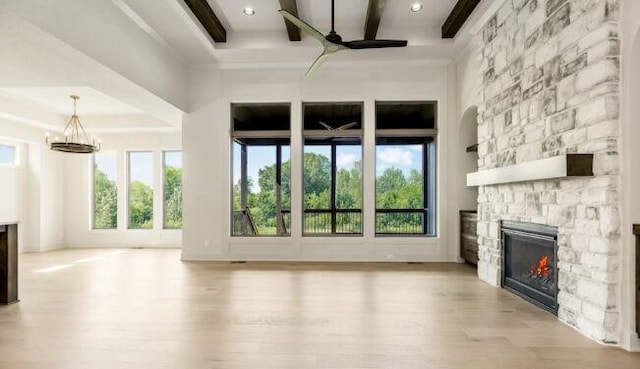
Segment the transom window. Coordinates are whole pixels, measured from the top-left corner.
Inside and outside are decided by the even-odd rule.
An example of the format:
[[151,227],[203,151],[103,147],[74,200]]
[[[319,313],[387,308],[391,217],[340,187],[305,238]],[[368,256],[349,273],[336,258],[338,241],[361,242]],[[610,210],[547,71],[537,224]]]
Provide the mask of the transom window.
[[0,164],[10,164],[8,165],[16,164],[16,147],[11,145],[8,145],[0,144]]

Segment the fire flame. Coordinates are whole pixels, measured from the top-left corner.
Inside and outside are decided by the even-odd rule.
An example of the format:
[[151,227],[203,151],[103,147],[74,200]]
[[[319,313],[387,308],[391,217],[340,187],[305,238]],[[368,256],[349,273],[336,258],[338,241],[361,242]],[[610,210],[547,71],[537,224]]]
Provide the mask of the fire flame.
[[546,277],[550,274],[551,270],[551,268],[548,263],[549,261],[549,257],[545,255],[536,264],[531,267],[531,274],[537,277]]

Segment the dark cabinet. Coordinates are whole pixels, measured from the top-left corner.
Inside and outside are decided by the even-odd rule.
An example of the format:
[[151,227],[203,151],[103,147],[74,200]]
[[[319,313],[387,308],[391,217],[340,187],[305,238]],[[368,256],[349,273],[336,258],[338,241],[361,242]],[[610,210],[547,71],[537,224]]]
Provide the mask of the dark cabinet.
[[636,260],[635,265],[636,283],[635,287],[636,293],[636,332],[640,338],[640,224],[634,224],[633,227],[633,232],[636,237]]
[[477,226],[477,215],[476,211],[460,211],[460,256],[466,261],[477,266],[478,258],[478,249]]
[[0,304],[9,304],[18,302],[18,274],[17,224],[9,224],[7,225],[0,225]]

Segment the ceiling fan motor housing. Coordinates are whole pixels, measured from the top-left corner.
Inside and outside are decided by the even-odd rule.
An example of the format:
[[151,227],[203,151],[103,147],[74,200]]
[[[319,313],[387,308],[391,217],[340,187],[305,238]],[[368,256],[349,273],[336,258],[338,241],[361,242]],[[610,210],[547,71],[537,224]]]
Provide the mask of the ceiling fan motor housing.
[[330,42],[339,44],[342,43],[342,37],[335,32],[336,31],[332,31],[327,35],[325,36],[326,40]]

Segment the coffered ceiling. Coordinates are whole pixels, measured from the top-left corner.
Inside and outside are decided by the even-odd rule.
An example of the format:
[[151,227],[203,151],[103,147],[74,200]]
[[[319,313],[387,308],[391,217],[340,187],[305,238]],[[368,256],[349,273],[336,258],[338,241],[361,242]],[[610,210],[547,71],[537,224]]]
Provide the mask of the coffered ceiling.
[[[219,63],[267,63],[308,62],[320,49],[317,42],[303,33],[301,41],[290,41],[284,21],[278,10],[286,3],[295,3],[300,18],[326,35],[331,29],[331,0],[297,0],[293,1],[265,0],[112,0],[149,32],[166,43],[189,64]],[[408,47],[401,50],[369,50],[340,56],[337,60],[356,60],[423,59],[450,60],[459,48],[461,42],[442,38],[442,27],[458,2],[476,5],[479,1],[459,0],[337,0],[335,6],[335,29],[345,40],[363,39],[370,1],[382,10],[376,37],[380,39],[404,39],[409,41]],[[215,42],[191,8],[193,4],[197,6],[208,5],[224,30],[226,42]],[[247,16],[243,11],[247,6],[255,9],[255,15]],[[424,7],[418,12],[412,12],[411,5],[419,3]]]

